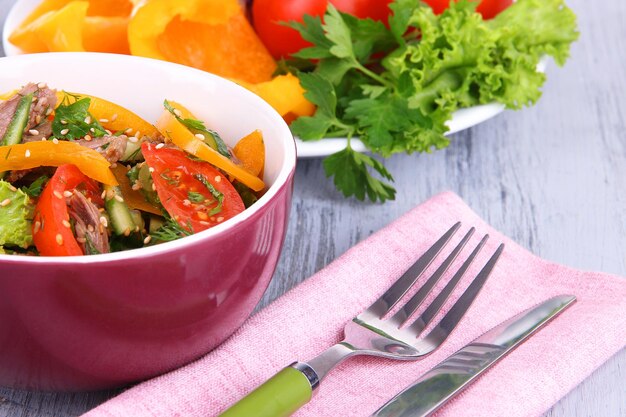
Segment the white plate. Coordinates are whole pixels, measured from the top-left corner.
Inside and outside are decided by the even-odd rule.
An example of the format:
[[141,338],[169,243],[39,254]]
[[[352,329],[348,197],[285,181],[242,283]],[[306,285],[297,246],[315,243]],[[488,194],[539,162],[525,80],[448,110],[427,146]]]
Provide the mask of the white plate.
[[[492,103],[459,110],[453,114],[452,118],[447,124],[450,130],[445,135],[449,135],[469,128],[485,121],[495,116],[504,110],[504,106],[497,103]],[[7,17],[3,31],[2,38],[4,50],[7,56],[18,55],[22,54],[21,50],[9,42],[8,38],[10,34],[23,20],[42,0],[18,0],[12,8]],[[297,151],[299,158],[310,158],[327,156],[345,148],[347,141],[345,138],[327,138],[316,141],[311,141],[305,142],[296,138]],[[357,139],[353,139],[351,144],[354,149],[360,152],[367,151],[362,142]],[[543,71],[546,63],[543,59],[538,66],[538,70]]]

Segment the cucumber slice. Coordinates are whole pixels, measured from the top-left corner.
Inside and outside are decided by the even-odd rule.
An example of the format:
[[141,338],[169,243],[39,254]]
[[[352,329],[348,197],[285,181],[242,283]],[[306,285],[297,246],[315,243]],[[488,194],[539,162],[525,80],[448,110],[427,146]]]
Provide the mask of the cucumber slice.
[[141,192],[142,191],[147,201],[152,204],[157,206],[161,206],[161,204],[157,192],[153,188],[153,182],[149,167],[147,164],[143,164],[139,170],[138,178],[142,186]]
[[130,210],[123,200],[121,194],[120,188],[117,186],[104,185],[105,195],[105,208],[110,217],[110,224],[115,234],[127,236],[136,231],[137,226],[134,221]]
[[150,217],[149,226],[149,232],[150,234],[157,231],[159,229],[165,224],[164,219],[161,217],[152,216]]
[[4,146],[17,144],[21,143],[24,131],[26,127],[29,117],[33,95],[32,93],[22,97],[19,101],[14,114],[9,124],[5,133],[0,141],[0,145]]
[[141,142],[139,141],[135,142],[127,141],[126,149],[123,155],[120,159],[120,161],[125,162],[136,162],[144,160],[141,150]]

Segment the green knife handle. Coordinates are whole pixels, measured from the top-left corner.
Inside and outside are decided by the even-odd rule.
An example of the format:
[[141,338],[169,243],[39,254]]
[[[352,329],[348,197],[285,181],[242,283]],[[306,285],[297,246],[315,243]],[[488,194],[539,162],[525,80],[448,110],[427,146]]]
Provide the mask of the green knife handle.
[[286,417],[291,415],[301,407],[310,401],[313,390],[317,385],[317,376],[309,372],[313,370],[305,364],[297,363],[284,369],[236,403],[219,416],[222,417]]

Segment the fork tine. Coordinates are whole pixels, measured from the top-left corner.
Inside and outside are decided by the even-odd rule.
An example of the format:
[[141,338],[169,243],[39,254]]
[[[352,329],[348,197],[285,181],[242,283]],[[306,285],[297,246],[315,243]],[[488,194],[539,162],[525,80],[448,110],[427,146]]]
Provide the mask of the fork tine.
[[408,269],[386,292],[369,307],[366,311],[380,318],[387,314],[417,280],[422,273],[426,270],[431,263],[459,228],[462,224],[458,221]]
[[444,288],[437,296],[434,300],[426,309],[419,318],[416,319],[409,327],[409,329],[417,334],[421,333],[428,325],[436,315],[455,288],[486,242],[489,236],[485,235],[463,264]]
[[437,270],[432,275],[419,289],[415,294],[394,316],[388,319],[398,327],[399,327],[418,309],[437,283],[445,273],[461,251],[475,231],[473,226],[466,234]]
[[504,244],[501,244],[472,282],[436,327],[430,332],[426,338],[431,340],[432,343],[439,345],[445,340],[458,324],[473,302],[482,288],[493,269],[504,248]]

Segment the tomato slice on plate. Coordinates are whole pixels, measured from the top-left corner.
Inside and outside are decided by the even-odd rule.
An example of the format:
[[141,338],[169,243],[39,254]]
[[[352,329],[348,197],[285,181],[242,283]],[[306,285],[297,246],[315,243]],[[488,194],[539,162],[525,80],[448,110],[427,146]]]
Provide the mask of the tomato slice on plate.
[[142,152],[148,165],[151,169],[151,174],[156,191],[163,206],[170,216],[174,219],[184,228],[191,232],[196,233],[214,226],[236,215],[245,209],[243,201],[227,177],[208,163],[197,159],[181,150],[170,148],[157,149],[156,145],[145,141],[142,145]]
[[75,165],[62,165],[57,170],[44,189],[35,207],[33,223],[33,241],[40,254],[44,256],[79,256],[84,254],[74,235],[71,228],[66,226],[70,224],[69,210],[63,192],[77,190],[83,193],[96,204],[102,204],[99,185],[93,180],[87,177]]

